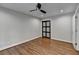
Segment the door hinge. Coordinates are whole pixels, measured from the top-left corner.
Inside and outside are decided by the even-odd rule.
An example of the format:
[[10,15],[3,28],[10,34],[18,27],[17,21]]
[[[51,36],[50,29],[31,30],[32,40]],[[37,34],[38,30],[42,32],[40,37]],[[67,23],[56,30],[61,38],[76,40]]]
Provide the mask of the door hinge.
[[77,45],[77,43],[74,44]]

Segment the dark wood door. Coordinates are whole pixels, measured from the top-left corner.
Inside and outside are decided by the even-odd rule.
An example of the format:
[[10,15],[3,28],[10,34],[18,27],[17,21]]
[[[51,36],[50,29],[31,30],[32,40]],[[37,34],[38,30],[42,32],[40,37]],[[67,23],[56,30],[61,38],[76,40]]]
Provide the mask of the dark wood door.
[[48,21],[42,21],[42,37],[49,38],[51,38],[51,24],[50,20],[46,20]]

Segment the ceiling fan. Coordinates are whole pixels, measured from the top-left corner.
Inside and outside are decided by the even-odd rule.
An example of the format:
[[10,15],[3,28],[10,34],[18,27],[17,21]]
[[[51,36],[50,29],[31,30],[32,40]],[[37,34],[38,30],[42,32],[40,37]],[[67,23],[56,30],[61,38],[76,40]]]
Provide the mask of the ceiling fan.
[[42,10],[41,7],[42,6],[41,3],[37,3],[36,8],[37,9],[30,10],[30,12],[37,11],[38,10],[43,13],[46,14],[46,11]]

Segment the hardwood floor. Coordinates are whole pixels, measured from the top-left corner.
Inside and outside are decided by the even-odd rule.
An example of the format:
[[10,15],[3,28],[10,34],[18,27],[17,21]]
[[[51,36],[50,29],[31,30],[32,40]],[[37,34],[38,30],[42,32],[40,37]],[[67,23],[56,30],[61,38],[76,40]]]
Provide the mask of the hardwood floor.
[[18,45],[13,47],[0,51],[0,55],[78,55],[79,53],[79,52],[78,52],[73,48],[72,44],[60,41],[47,39],[48,38],[39,38],[34,40]]

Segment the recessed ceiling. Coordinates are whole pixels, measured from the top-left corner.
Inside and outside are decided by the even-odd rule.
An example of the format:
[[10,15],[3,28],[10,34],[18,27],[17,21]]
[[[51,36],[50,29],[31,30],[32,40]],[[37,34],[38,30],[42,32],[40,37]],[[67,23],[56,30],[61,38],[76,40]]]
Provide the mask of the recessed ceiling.
[[42,9],[46,11],[48,13],[44,14],[39,11],[40,10],[31,12],[28,11],[36,8],[36,3],[1,3],[0,5],[7,8],[17,11],[21,12],[25,14],[31,15],[36,17],[43,18],[52,16],[65,13],[73,12],[75,9],[77,5],[76,3],[42,3]]

